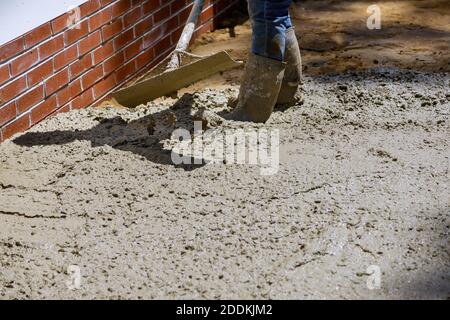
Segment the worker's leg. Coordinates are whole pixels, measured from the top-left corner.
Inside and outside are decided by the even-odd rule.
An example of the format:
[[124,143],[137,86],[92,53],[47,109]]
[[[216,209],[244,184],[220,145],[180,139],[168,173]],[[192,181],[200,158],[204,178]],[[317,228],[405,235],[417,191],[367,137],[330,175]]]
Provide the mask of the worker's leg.
[[283,81],[286,64],[284,61],[284,57],[286,42],[286,30],[292,27],[288,11],[291,0],[248,0],[249,4],[249,11],[253,30],[252,51],[249,56],[240,89],[237,106],[227,118],[239,121],[266,122],[269,118],[277,101],[278,96]]
[[302,68],[300,51],[298,43],[289,14],[289,7],[292,0],[249,0],[249,9],[253,30],[253,35],[252,52],[257,55],[273,59],[285,61],[287,64],[283,81],[277,100],[277,105],[282,105],[287,106],[292,105],[300,98],[297,94],[301,79]]
[[252,52],[257,55],[281,61],[284,59],[286,44],[286,31],[292,27],[292,23],[289,14],[289,7],[292,1],[293,0],[248,0],[249,12],[253,30],[252,45]]
[[285,107],[289,107],[297,103],[302,100],[301,91],[297,90],[301,84],[302,74],[302,63],[299,45],[293,28],[289,28],[286,33],[286,40],[285,55],[284,59],[287,64],[286,67],[283,82],[277,100],[277,105]]

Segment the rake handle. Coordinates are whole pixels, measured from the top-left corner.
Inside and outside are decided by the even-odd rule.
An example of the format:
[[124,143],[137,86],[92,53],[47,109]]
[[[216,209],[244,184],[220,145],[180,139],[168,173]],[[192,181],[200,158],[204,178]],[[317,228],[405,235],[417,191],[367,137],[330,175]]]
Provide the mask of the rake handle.
[[174,53],[172,56],[170,61],[167,66],[168,71],[176,69],[180,66],[181,60],[179,52],[186,51],[192,38],[199,17],[203,9],[205,0],[195,0],[189,17],[184,28],[181,36],[178,42]]

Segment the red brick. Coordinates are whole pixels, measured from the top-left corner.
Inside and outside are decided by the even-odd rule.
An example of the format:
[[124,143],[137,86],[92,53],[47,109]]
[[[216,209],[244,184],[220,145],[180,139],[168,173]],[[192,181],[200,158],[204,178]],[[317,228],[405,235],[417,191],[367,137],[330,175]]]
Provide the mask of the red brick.
[[94,98],[97,99],[99,98],[111,90],[116,86],[116,83],[114,75],[110,75],[105,79],[96,84],[93,88]]
[[78,109],[86,107],[90,105],[94,100],[93,96],[93,92],[92,88],[84,92],[75,99],[73,100],[72,105],[72,109]]
[[27,74],[28,78],[28,84],[30,87],[33,86],[38,83],[50,76],[53,72],[53,61],[51,60],[43,64],[38,66]]
[[23,37],[20,37],[5,44],[0,46],[0,63],[9,59],[23,52],[24,48],[24,41]]
[[148,0],[132,0],[132,7],[141,6],[143,3],[147,1]]
[[67,68],[57,73],[46,81],[45,84],[45,93],[47,97],[51,95],[58,90],[68,84],[69,80],[69,75],[68,68]]
[[134,28],[136,37],[142,36],[142,35],[151,30],[151,29],[153,25],[153,20],[152,16],[149,16],[137,24],[136,25]]
[[160,7],[160,5],[159,0],[151,0],[145,3],[144,3],[143,7],[144,15],[147,15],[153,12],[158,8]]
[[89,1],[81,5],[80,6],[80,10],[81,18],[83,18],[98,10],[100,7],[100,2],[97,0],[89,0]]
[[65,31],[65,39],[66,45],[68,45],[72,44],[82,38],[88,34],[88,23],[85,19],[85,21],[81,22],[75,26]]
[[101,7],[104,7],[109,4],[117,0],[100,0],[100,3]]
[[27,110],[31,107],[44,99],[44,87],[43,85],[39,85],[39,86],[33,89],[29,92],[28,92],[17,100],[17,104],[18,112],[22,113]]
[[101,43],[101,31],[96,31],[96,32],[90,35],[86,38],[80,41],[78,47],[79,45],[79,55],[82,56],[87,53],[91,51],[95,48],[99,46]]
[[153,17],[154,19],[154,23],[156,24],[161,21],[169,17],[170,15],[170,7],[168,6],[166,6],[162,8],[154,13]]
[[1,88],[0,89],[0,105],[9,101],[13,98],[17,96],[26,90],[27,86],[26,80],[26,76],[23,76],[13,81],[7,85]]
[[46,23],[36,28],[27,34],[25,36],[25,48],[29,48],[46,39],[50,37],[52,34],[51,24],[50,23]]
[[116,38],[114,40],[114,46],[116,51],[120,49],[122,47],[126,45],[131,42],[134,38],[133,29],[131,29],[121,34]]
[[110,7],[100,11],[89,18],[89,29],[91,32],[99,28],[107,23],[111,20],[111,9]]
[[142,7],[137,7],[130,12],[125,15],[123,19],[124,21],[124,27],[127,28],[134,24],[140,20],[142,15],[141,8]]
[[12,102],[2,107],[0,107],[0,126],[2,126],[9,121],[13,119],[16,115],[16,107],[15,102]]
[[171,41],[170,36],[167,36],[161,40],[156,44],[154,48],[155,52],[155,55],[158,56],[166,51],[171,48]]
[[43,44],[39,46],[40,59],[43,60],[50,56],[51,56],[62,50],[64,47],[64,39],[63,35],[60,35],[55,38],[50,40]]
[[184,0],[179,0],[177,1],[173,1],[171,4],[171,13],[174,14],[182,9],[186,6],[186,1]]
[[82,77],[82,83],[83,89],[89,88],[103,77],[103,69],[102,65],[100,65],[91,70],[83,76]]
[[21,132],[23,132],[29,128],[30,126],[30,118],[28,113],[15,120],[7,125],[2,129],[3,137],[4,140],[11,138],[14,134]]
[[171,35],[172,43],[176,43],[178,42],[180,38],[184,27],[181,27],[177,29],[172,32]]
[[51,23],[52,29],[54,34],[56,34],[62,31],[68,27],[68,24],[69,14],[67,13],[64,14],[54,19]]
[[210,7],[203,11],[200,17],[200,23],[203,24],[210,20],[214,17],[214,7],[210,6],[212,7]]
[[0,85],[1,85],[6,82],[10,78],[9,67],[8,65],[2,65],[4,66],[0,66]]
[[82,90],[81,85],[81,80],[79,79],[73,82],[72,82],[66,87],[58,92],[57,97],[58,101],[58,105],[63,105],[65,104],[76,97],[80,94]]
[[142,38],[140,39],[124,49],[125,57],[126,60],[129,60],[136,55],[142,50],[143,44],[143,40]]
[[138,70],[142,68],[152,61],[154,57],[154,53],[153,48],[151,48],[146,51],[138,56],[136,59],[136,65]]
[[89,69],[93,66],[92,60],[92,56],[93,55],[89,54],[79,60],[70,65],[70,71],[71,79],[73,79],[77,77],[81,74]]
[[[72,28],[64,32],[63,42],[75,45],[63,51],[63,46],[57,47],[56,52],[44,51],[45,47],[38,49],[43,52],[41,60],[55,54],[53,59],[37,67],[28,74],[28,86],[32,87],[50,76],[45,83],[46,95],[52,97],[31,110],[33,123],[58,110],[84,107],[103,97],[119,83],[133,76],[137,70],[144,70],[156,61],[155,56],[159,59],[170,49],[178,38],[181,28],[178,23],[179,18],[186,19],[192,6],[192,1],[180,0],[167,1],[155,0],[91,0],[82,5],[82,17],[91,16],[80,24],[81,30]],[[39,86],[21,97],[14,103],[8,105],[8,117],[15,117],[16,108],[20,113],[27,110],[41,99],[43,84]],[[20,53],[25,47],[29,48],[50,37],[50,22],[25,35],[23,39],[15,44],[21,49],[10,54],[21,57]],[[21,83],[16,80],[0,90],[0,98],[9,97],[13,98],[26,91],[27,84],[22,78]],[[207,22],[196,34],[212,28],[211,19],[215,11],[210,5],[229,3],[225,1],[214,1],[206,0],[207,10],[202,13],[201,22]],[[12,75],[27,70],[26,64],[20,67],[18,58],[14,70],[8,65],[0,66],[0,84],[10,80],[9,68]],[[53,32],[60,32],[66,28],[67,16],[63,15],[51,22]],[[153,24],[166,21],[157,28],[152,30]],[[69,83],[69,74],[72,79],[78,78],[75,82]],[[135,24],[133,30],[122,31]],[[6,54],[0,49],[0,59]],[[56,71],[61,70],[58,74],[53,74],[53,65]],[[111,22],[112,16],[121,17]],[[181,12],[176,16],[169,16],[176,12]],[[5,105],[0,111],[6,113]],[[143,11],[146,15],[141,22]],[[84,57],[77,61],[79,54]],[[109,8],[101,9],[111,3]],[[89,34],[89,30],[98,32]],[[139,38],[146,34],[143,40]],[[82,89],[86,90],[80,95]],[[106,42],[102,46],[102,40]],[[24,88],[20,89],[20,83]]]
[[123,52],[119,52],[107,60],[103,63],[104,69],[104,74],[107,75],[118,69],[119,67],[123,66],[124,61],[125,61]]
[[189,16],[191,11],[191,7],[187,7],[187,8],[183,10],[178,14],[180,25],[184,25],[186,22]]
[[62,107],[61,107],[54,113],[56,114],[68,112],[71,110],[71,103],[68,103]]
[[115,18],[122,15],[131,8],[131,1],[129,0],[120,0],[120,1],[113,5],[112,8],[112,17]]
[[120,19],[118,19],[102,27],[102,32],[103,40],[106,41],[114,36],[118,34],[122,31],[123,27],[122,20]]
[[116,78],[117,83],[121,83],[123,81],[127,78],[131,76],[136,70],[135,61],[130,61],[125,65],[120,68],[115,72]]
[[78,48],[76,44],[64,50],[60,53],[55,56],[53,60],[54,62],[54,70],[57,71],[71,63],[75,61],[78,57]]
[[179,24],[178,23],[178,17],[176,16],[172,18],[165,22],[164,23],[162,26],[163,30],[166,30],[165,33],[166,34],[171,32],[177,28]]
[[93,53],[94,64],[96,65],[100,63],[109,57],[114,53],[113,41],[110,41],[108,42],[102,46],[96,49]]
[[209,31],[212,31],[214,28],[213,21],[211,20],[201,26],[194,34],[191,43],[200,36],[200,35]]
[[153,29],[151,32],[144,36],[143,40],[144,40],[143,48],[145,49],[150,47],[159,39],[160,39],[162,34],[164,34],[163,30],[160,25],[159,27]]
[[34,125],[35,124],[39,122],[55,111],[58,107],[56,96],[57,95],[53,95],[42,103],[32,109],[31,114],[31,121]]
[[17,75],[22,73],[27,70],[32,66],[36,64],[39,60],[39,56],[37,48],[32,50],[28,52],[27,52],[21,56],[11,62],[11,74],[13,77]]

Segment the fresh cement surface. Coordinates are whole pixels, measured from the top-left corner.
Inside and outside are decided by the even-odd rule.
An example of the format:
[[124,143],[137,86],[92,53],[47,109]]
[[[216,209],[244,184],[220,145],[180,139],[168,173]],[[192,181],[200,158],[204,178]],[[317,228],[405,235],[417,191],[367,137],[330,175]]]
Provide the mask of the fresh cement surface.
[[[236,94],[236,89],[222,90],[206,89],[193,95],[186,94],[178,102],[168,99],[132,110],[112,108],[90,108],[55,116],[0,146],[0,298],[220,298],[224,299],[283,298],[450,298],[449,230],[450,226],[450,164],[449,75],[376,71],[359,75],[328,76],[305,79],[304,102],[290,109],[277,111],[266,125],[254,125],[217,120],[212,130],[266,128],[280,130],[280,164],[278,174],[262,177],[259,166],[217,163],[200,166],[173,166],[170,154],[170,133],[177,127],[191,129],[192,115],[205,108],[214,114],[225,108],[227,98]],[[69,290],[71,277],[67,270],[72,264],[80,268],[81,282],[78,290]],[[371,290],[374,283],[369,273],[380,270],[380,289]]]
[[[108,106],[75,111],[57,115],[0,145],[0,299],[21,298],[170,298],[274,299],[351,298],[429,298],[448,299],[450,295],[450,100],[448,2],[425,1],[382,1],[383,29],[374,33],[364,28],[368,1],[301,1],[295,12],[297,29],[304,55],[305,79],[303,101],[288,110],[277,110],[266,125],[257,125],[229,122],[221,118],[230,97],[236,96],[242,71],[238,69],[212,77],[179,92],[178,98],[161,99],[133,110]],[[208,136],[205,144],[211,144],[227,130],[278,129],[280,134],[280,161],[278,173],[263,177],[259,166],[226,162],[203,165],[173,165],[170,152],[176,144],[170,135],[177,127],[192,130],[192,121],[207,118]],[[226,30],[208,34],[197,42],[194,51],[200,55],[227,48],[236,58],[245,58],[250,37],[248,24],[236,28],[236,38],[230,38]]]

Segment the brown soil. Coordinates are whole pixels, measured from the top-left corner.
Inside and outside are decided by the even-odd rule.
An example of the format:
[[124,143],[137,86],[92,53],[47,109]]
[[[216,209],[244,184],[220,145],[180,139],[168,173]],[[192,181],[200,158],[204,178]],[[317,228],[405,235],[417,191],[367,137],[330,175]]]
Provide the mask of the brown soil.
[[[302,51],[305,73],[313,75],[329,73],[340,73],[346,71],[359,71],[372,68],[389,67],[431,72],[450,71],[450,2],[445,0],[419,1],[378,1],[382,18],[382,30],[369,30],[365,24],[369,15],[366,10],[374,1],[318,1],[302,1],[293,6],[292,15]],[[226,29],[207,34],[197,41],[193,51],[198,54],[208,54],[222,50],[227,50],[236,58],[245,60],[249,47],[251,35],[250,25],[247,21],[245,25],[236,27],[236,38],[231,38]]]

